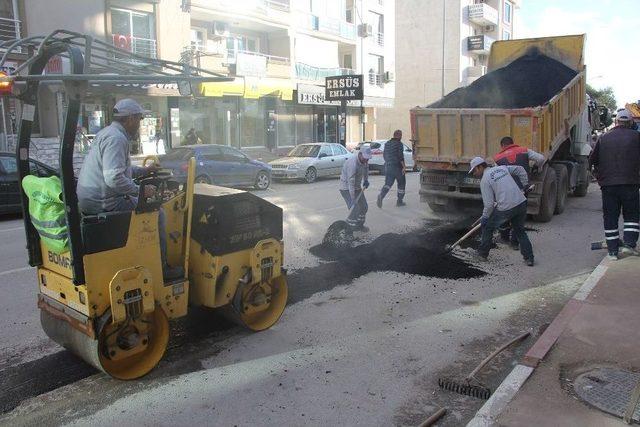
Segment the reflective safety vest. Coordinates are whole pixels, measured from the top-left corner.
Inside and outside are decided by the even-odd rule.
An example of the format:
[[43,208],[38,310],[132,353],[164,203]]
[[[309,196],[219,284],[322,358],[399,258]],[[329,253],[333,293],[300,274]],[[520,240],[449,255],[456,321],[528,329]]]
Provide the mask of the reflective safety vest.
[[493,159],[497,165],[515,165],[522,166],[529,175],[530,172],[528,149],[526,147],[522,147],[514,144],[508,146],[495,155]]
[[65,215],[65,205],[62,199],[62,187],[60,179],[54,176],[44,178],[28,175],[22,180],[22,186],[29,199],[29,213],[32,224],[38,232],[42,240],[50,251],[60,254],[69,251],[69,235]]

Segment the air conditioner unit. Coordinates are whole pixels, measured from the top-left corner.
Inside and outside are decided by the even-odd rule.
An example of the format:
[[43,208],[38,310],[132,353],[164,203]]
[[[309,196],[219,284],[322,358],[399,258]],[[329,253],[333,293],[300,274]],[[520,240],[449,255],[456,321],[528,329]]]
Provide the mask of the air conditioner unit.
[[491,32],[495,30],[496,28],[496,26],[494,25],[488,25],[484,27],[484,30],[488,32]]
[[371,24],[360,24],[358,27],[358,35],[361,37],[367,37],[372,36],[373,32]]
[[396,81],[395,80],[395,74],[394,72],[386,71],[384,74],[384,79],[385,83],[392,82]]
[[214,30],[214,34],[218,36],[224,36],[228,35],[228,27],[227,23],[221,22],[214,22],[213,24]]

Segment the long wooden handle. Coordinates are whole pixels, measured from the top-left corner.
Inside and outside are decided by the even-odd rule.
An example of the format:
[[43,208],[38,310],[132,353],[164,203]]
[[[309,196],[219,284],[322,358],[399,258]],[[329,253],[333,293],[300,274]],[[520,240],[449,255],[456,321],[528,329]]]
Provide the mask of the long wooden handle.
[[474,379],[475,375],[488,363],[496,356],[507,348],[516,343],[523,340],[529,336],[531,332],[526,332],[522,334],[506,343],[497,349],[484,359],[466,378],[467,381]]
[[449,247],[452,249],[458,245],[463,241],[465,240],[473,234],[482,226],[479,222],[478,224],[474,226],[474,227],[458,240]]

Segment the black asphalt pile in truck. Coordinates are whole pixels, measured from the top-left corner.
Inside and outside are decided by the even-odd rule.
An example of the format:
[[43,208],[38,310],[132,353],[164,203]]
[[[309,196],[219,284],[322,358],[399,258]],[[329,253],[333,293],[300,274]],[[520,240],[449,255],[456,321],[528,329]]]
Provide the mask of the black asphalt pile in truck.
[[506,66],[489,73],[473,82],[471,85],[457,89],[438,101],[430,105],[429,108],[488,108],[509,109],[533,107],[543,105],[547,102],[577,75],[576,71],[545,55],[537,53],[520,57]]

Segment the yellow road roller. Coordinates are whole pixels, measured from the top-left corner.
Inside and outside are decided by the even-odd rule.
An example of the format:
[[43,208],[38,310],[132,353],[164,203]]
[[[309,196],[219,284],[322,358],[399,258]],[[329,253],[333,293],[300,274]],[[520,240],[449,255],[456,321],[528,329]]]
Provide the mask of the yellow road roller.
[[[161,359],[167,347],[171,330],[169,321],[187,315],[189,307],[197,306],[222,309],[247,328],[260,332],[278,321],[287,303],[287,286],[284,267],[282,212],[280,208],[248,192],[204,184],[194,184],[195,161],[189,161],[187,184],[174,182],[169,174],[156,171],[140,179],[141,195],[148,184],[158,188],[155,198],[141,198],[134,212],[111,212],[86,216],[79,211],[75,186],[73,157],[80,106],[86,93],[125,87],[132,84],[172,83],[186,96],[194,85],[204,81],[225,81],[226,77],[178,63],[140,57],[81,34],[59,30],[45,37],[20,40],[7,44],[4,49],[37,52],[12,75],[0,76],[0,90],[22,99],[22,111],[16,149],[21,182],[29,173],[29,145],[39,84],[48,79],[63,83],[66,96],[66,111],[60,151],[61,199],[65,205],[64,222],[68,236],[68,251],[55,251],[47,245],[45,236],[34,225],[27,194],[23,190],[22,201],[30,265],[37,267],[39,289],[38,302],[43,330],[55,341],[81,357],[88,363],[118,379],[135,379],[151,371]],[[163,282],[158,229],[158,213],[161,208],[166,213],[167,259],[172,266],[184,266],[185,277],[167,283]],[[50,75],[41,73],[52,56],[68,58],[71,71],[68,75]]]

